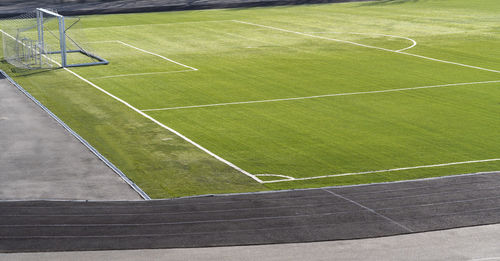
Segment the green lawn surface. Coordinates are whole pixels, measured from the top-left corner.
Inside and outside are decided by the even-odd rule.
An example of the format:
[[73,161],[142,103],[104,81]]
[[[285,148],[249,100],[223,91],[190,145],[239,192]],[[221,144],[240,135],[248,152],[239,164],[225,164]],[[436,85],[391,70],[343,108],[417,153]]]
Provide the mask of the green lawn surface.
[[[82,21],[88,46],[111,63],[105,66],[70,68],[76,73],[219,156],[251,174],[271,174],[313,179],[307,180],[260,183],[213,157],[64,70],[30,71],[14,69],[4,62],[0,67],[96,148],[153,198],[176,197],[190,195],[317,187],[390,181],[500,170],[500,160],[325,178],[313,177],[500,158],[500,82],[484,82],[500,80],[500,2],[492,0],[472,1],[460,0],[385,1],[239,9],[85,16]],[[264,181],[275,181],[281,177],[259,177]],[[412,39],[418,45],[400,52],[395,52],[413,45]],[[72,56],[69,61],[77,61],[81,57]]]

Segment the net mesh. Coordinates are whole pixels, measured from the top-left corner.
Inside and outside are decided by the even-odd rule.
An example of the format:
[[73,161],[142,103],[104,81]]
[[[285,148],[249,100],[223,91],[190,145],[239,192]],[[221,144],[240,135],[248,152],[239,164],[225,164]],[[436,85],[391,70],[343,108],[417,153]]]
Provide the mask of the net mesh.
[[[37,17],[35,12],[31,12],[15,17],[3,20],[0,23],[2,32],[3,50],[3,56],[6,61],[16,67],[29,69],[46,68],[51,68],[55,66],[54,59],[58,59],[51,53],[50,43],[43,47],[38,38],[38,32]],[[47,19],[48,23],[51,19]]]
[[[64,66],[71,66],[103,64],[105,60],[101,59],[94,53],[85,36],[85,33],[78,17],[64,17],[58,16],[55,10],[48,10],[51,12],[30,12],[13,18],[5,19],[0,21],[0,29],[2,30],[3,52],[4,60],[16,67],[28,69],[39,69],[54,68]],[[62,22],[65,27],[59,27]],[[57,15],[49,13],[52,12]]]

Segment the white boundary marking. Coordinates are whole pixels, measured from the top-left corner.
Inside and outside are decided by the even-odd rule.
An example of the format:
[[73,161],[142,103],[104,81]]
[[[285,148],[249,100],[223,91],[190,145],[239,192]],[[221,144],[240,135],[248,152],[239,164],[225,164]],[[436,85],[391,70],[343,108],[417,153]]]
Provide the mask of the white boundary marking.
[[366,35],[370,35],[383,36],[387,37],[404,39],[412,42],[412,45],[408,47],[397,50],[393,50],[397,52],[398,52],[410,49],[416,46],[417,44],[418,43],[414,40],[410,38],[401,36],[390,35],[386,34],[370,33],[366,33],[346,32],[338,32],[330,31],[327,31],[323,32],[304,32],[302,33],[313,34],[326,34],[330,33],[337,34],[347,34]]
[[209,107],[222,106],[244,104],[260,103],[275,102],[286,101],[299,100],[321,98],[327,97],[344,96],[356,95],[381,93],[396,92],[421,89],[436,88],[454,86],[474,85],[479,84],[500,83],[500,80],[493,81],[472,82],[466,83],[458,83],[438,85],[425,86],[405,88],[370,91],[360,92],[344,93],[330,94],[310,96],[287,98],[247,101],[222,103],[199,105],[172,107],[152,109],[146,109],[142,110],[143,112],[152,111],[157,111],[172,110],[194,108]]
[[[398,171],[416,169],[417,169],[448,166],[474,163],[491,162],[496,161],[500,161],[500,158],[493,159],[476,160],[470,161],[456,162],[437,164],[427,165],[407,167],[396,168],[390,169],[371,171],[358,172],[344,173],[328,175],[310,177],[300,178],[293,178],[289,176],[285,179],[280,180],[262,181],[262,183],[273,183],[280,182],[295,181],[308,180],[326,178],[344,176],[360,175],[377,173]],[[259,177],[259,174],[254,175]],[[279,175],[274,175],[277,176]]]
[[232,20],[233,22],[250,25],[274,30],[306,36],[325,40],[346,43],[359,46],[368,48],[381,50],[389,52],[402,54],[411,56],[443,63],[452,64],[460,66],[486,71],[497,73],[500,73],[500,71],[498,70],[489,69],[481,67],[463,64],[434,58],[424,56],[405,52],[392,50],[384,48],[373,46],[358,43],[350,41],[342,40],[320,36],[299,32],[285,29],[276,27],[247,22],[236,20]]
[[142,73],[128,74],[114,75],[108,76],[96,77],[88,78],[91,79],[101,79],[116,78],[120,77],[139,76],[151,75],[166,74],[176,73],[187,72],[193,72],[193,70],[189,70],[170,71],[160,72],[156,72]]
[[293,180],[296,178],[292,178],[294,177],[278,174],[255,174],[255,176],[260,177],[264,176],[265,177],[277,177],[284,178],[289,180]]
[[173,60],[161,55],[148,51],[132,45],[119,40],[107,40],[105,41],[100,41],[86,42],[89,43],[118,43],[123,45],[148,54],[159,57],[160,58],[169,62],[179,65],[183,67],[188,68],[188,70],[167,71],[161,72],[156,72],[138,73],[128,74],[112,75],[108,76],[96,77],[88,78],[91,79],[102,79],[122,77],[137,76],[151,75],[162,74],[176,73],[185,72],[198,71],[198,69],[181,63]]
[[109,96],[128,107],[161,127],[173,133],[206,153],[236,170],[244,174],[258,182],[262,184],[262,181],[254,175],[242,169],[230,162],[217,155],[195,142],[185,136],[148,115],[121,99],[93,83],[67,68],[64,69],[83,81]]
[[168,58],[158,54],[145,50],[129,44],[125,43],[121,41],[117,40],[117,42],[124,45],[129,47],[140,51],[146,53],[156,56],[163,59],[179,65],[190,69],[194,71],[198,71],[199,70],[195,68],[181,63]]
[[[5,77],[9,82],[15,86],[42,109],[52,118],[56,121],[73,136],[79,141],[86,147],[97,157],[106,165],[110,168],[127,184],[135,191],[145,200],[151,200],[150,196],[145,192],[136,184],[131,180],[118,168],[105,157],[98,151],[89,143],[82,137],[72,129],[63,121],[39,101],[8,75],[0,69],[0,74],[4,74]],[[25,44],[21,42],[9,34],[0,29],[0,33],[1,32],[11,38],[25,46]],[[50,60],[59,66],[62,66],[58,62],[43,54],[48,60]]]
[[398,226],[402,228],[408,232],[414,232],[413,230],[406,226],[382,214],[381,214],[374,210],[357,202],[346,197],[329,190],[325,189],[322,189],[322,190],[335,196],[339,198],[343,199],[371,212],[376,215]]
[[[150,120],[161,127],[173,133],[179,137],[203,151],[208,154],[220,161],[260,183],[262,183],[262,181],[254,175],[242,169],[230,162],[217,155],[195,142],[185,136],[148,115],[136,108],[122,99],[114,95],[95,84],[76,73],[71,70],[67,68],[62,68],[66,71],[72,74],[76,77],[100,91],[104,93],[112,98],[128,107],[142,116]],[[54,63],[61,67],[63,66],[56,61],[51,59]],[[15,40],[15,38],[8,34],[2,31],[4,33]]]
[[[163,128],[173,133],[211,156],[260,183],[271,183],[325,178],[338,176],[357,175],[404,170],[436,167],[454,165],[483,162],[500,161],[500,158],[496,159],[490,159],[470,161],[448,163],[429,165],[409,167],[382,170],[351,173],[346,173],[320,176],[301,178],[294,178],[289,176],[278,174],[258,174],[254,175],[242,169],[230,162],[217,155],[178,132],[143,112],[156,109],[145,110],[141,111],[130,104],[98,86],[78,74],[67,68],[62,68],[66,71],[72,74],[83,81],[133,110]],[[368,48],[376,49],[390,52],[403,54],[429,60],[461,66],[496,73],[500,73],[500,71],[448,61],[433,58],[420,55],[402,52],[379,47],[361,44],[349,41],[342,40],[313,35],[275,27],[236,20],[229,20],[238,23],[245,24],[291,33],[332,41],[347,43]],[[117,40],[118,42],[130,47],[172,62],[197,72],[198,69],[172,60],[161,55],[144,50]],[[288,178],[283,180],[263,181],[257,177],[258,175],[265,176],[280,176]],[[379,92],[400,91],[405,89],[395,89],[391,90],[373,91],[374,92]],[[262,102],[264,101],[255,101],[253,102],[248,102],[230,103],[232,104],[249,103]],[[290,98],[286,99],[275,99],[278,100],[283,100],[302,99],[300,98]],[[442,86],[465,85],[464,84],[448,84]],[[327,96],[338,96],[347,94],[333,94]],[[430,87],[414,87],[411,89],[426,88],[432,88]],[[486,83],[488,82],[477,82],[471,84]],[[61,66],[57,61],[51,60],[55,63]],[[487,81],[490,82],[499,82],[497,81]],[[432,86],[435,87],[442,87],[440,86]]]

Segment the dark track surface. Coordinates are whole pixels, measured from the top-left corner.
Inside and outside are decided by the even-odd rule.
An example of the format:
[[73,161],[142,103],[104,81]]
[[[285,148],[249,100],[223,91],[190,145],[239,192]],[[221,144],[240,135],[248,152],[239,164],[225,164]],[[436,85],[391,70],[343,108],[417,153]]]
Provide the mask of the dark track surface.
[[253,194],[190,198],[151,201],[107,202],[32,201],[16,202],[0,202],[0,252],[159,248],[192,247],[299,242],[364,238],[496,223],[500,223],[500,172],[417,181],[360,186]]

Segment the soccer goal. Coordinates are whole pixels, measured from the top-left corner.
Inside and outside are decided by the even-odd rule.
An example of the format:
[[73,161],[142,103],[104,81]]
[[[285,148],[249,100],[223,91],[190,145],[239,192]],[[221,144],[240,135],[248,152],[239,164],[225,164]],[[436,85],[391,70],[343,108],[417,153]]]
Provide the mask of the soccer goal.
[[84,37],[84,33],[82,29],[78,27],[80,20],[78,17],[66,17],[59,14],[54,10],[39,8],[34,11],[20,16],[0,21],[0,25],[3,41],[3,56],[6,61],[16,67],[28,69],[39,69],[63,67],[72,67],[108,64],[108,61],[100,57],[93,52]]

